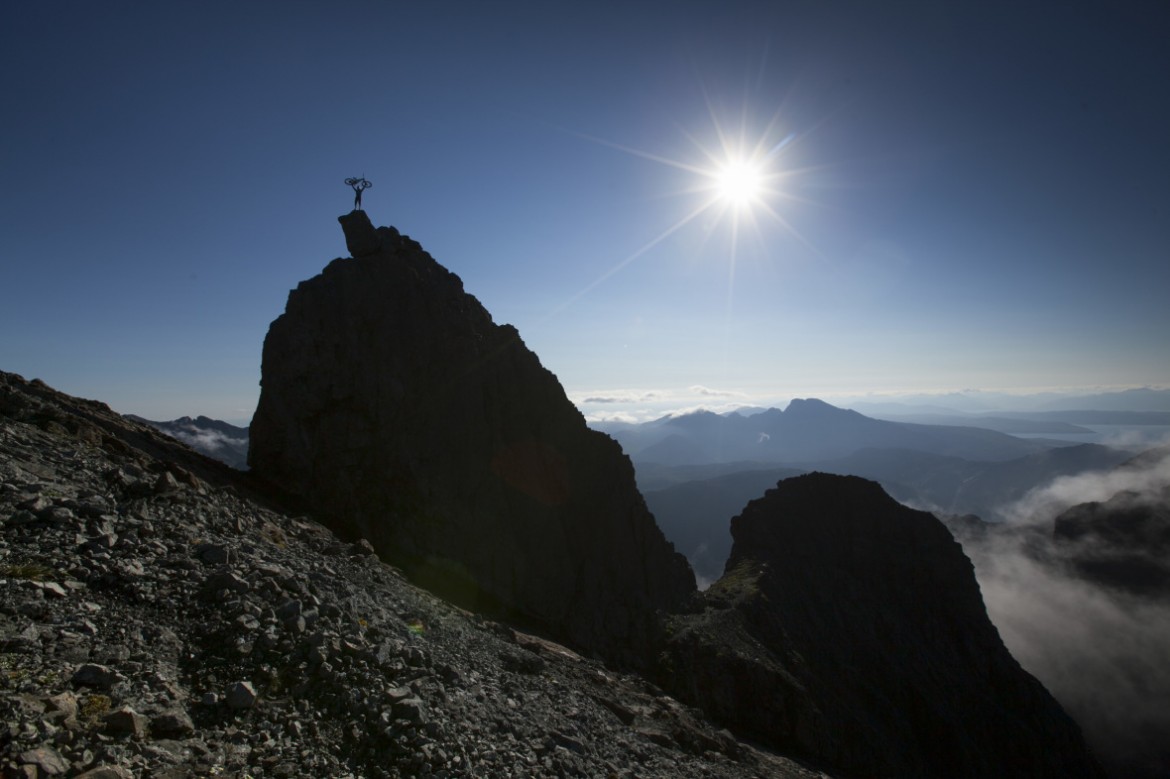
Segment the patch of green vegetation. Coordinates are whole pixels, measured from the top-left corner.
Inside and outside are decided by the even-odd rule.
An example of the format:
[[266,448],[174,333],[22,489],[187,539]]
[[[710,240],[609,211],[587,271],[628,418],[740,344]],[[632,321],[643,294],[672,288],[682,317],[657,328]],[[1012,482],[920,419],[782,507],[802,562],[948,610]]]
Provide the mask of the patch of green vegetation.
[[260,529],[260,536],[280,549],[286,549],[289,543],[288,538],[283,529],[270,522],[265,522]]
[[0,676],[7,685],[15,686],[29,678],[30,672],[26,669],[20,667],[19,656],[15,654],[7,653],[0,653]]
[[49,670],[35,677],[35,682],[42,687],[52,687],[56,686],[63,681],[63,674],[59,671],[53,670]]
[[43,581],[53,577],[55,570],[43,564],[34,562],[10,564],[0,566],[0,577],[36,581]]
[[103,717],[112,710],[112,701],[108,696],[101,694],[90,694],[81,700],[78,709],[78,717],[81,722],[88,727],[95,727],[101,724]]
[[17,688],[26,683],[32,683],[42,688],[58,686],[64,680],[61,671],[46,670],[38,674],[34,674],[34,668],[29,668],[30,662],[28,655],[12,653],[0,653],[0,686]]
[[726,573],[708,589],[708,597],[714,596],[718,598],[734,601],[754,597],[759,593],[759,580],[763,573],[758,563],[748,560],[742,562]]

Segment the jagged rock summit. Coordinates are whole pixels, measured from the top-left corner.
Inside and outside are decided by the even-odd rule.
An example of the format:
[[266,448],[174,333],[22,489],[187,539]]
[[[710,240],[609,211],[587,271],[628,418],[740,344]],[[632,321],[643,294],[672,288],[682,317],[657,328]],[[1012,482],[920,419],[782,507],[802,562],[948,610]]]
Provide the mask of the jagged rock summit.
[[290,293],[285,313],[273,322],[264,343],[260,402],[251,426],[250,466],[257,475],[304,499],[315,513],[338,527],[369,539],[380,552],[445,594],[476,608],[497,607],[545,626],[557,636],[621,662],[644,664],[653,633],[655,612],[684,601],[695,588],[686,560],[666,542],[635,487],[632,465],[613,439],[589,429],[558,383],[509,325],[498,325],[455,276],[394,228],[374,229],[363,211],[340,218],[352,258],[338,259]]
[[699,609],[672,620],[665,685],[743,734],[782,748],[809,754],[857,775],[900,777],[1102,777],[1076,725],[1037,680],[1024,671],[1010,655],[987,616],[971,563],[936,517],[898,504],[875,483],[861,478],[813,473],[781,481],[732,520],[733,548],[724,576],[706,592]]

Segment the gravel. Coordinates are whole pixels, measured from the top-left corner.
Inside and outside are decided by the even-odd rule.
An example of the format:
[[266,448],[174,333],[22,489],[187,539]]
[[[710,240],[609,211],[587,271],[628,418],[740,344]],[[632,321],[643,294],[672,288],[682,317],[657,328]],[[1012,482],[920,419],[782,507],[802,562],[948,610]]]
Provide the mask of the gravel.
[[371,553],[369,544],[344,542],[307,517],[286,515],[245,498],[245,485],[211,484],[172,460],[127,444],[107,426],[103,432],[50,399],[20,396],[22,385],[10,379],[0,403],[0,721],[0,771],[11,777],[79,776],[88,779],[207,776],[232,777],[812,777],[825,775],[791,759],[747,745],[639,677],[606,667],[559,644],[451,606],[417,587]]

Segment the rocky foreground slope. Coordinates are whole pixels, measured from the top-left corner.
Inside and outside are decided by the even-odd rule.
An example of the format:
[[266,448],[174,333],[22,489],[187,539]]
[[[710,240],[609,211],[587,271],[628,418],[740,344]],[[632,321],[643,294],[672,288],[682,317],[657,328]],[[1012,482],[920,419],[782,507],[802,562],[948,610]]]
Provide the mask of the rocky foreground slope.
[[635,777],[812,777],[825,775],[742,743],[641,679],[608,669],[564,647],[466,613],[409,584],[396,569],[378,561],[368,544],[344,542],[314,521],[283,512],[262,497],[246,476],[211,461],[141,425],[122,419],[100,403],[77,400],[15,375],[0,373],[0,720],[0,771],[7,777],[287,777],[510,776]]

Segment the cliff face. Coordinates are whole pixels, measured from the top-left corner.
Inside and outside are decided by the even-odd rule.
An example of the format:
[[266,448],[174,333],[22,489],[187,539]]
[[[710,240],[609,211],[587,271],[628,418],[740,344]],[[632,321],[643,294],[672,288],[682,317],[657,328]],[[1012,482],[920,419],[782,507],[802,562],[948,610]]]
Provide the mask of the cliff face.
[[498,326],[457,277],[435,262],[417,243],[386,227],[374,230],[362,212],[341,218],[353,259],[339,259],[290,294],[285,313],[273,323],[264,343],[261,399],[251,426],[250,465],[259,476],[297,495],[336,526],[368,538],[383,556],[400,563],[437,589],[471,605],[498,606],[541,623],[573,643],[634,664],[644,659],[656,610],[679,604],[695,588],[688,565],[663,538],[635,487],[632,466],[613,439],[589,429],[556,380],[509,325]]
[[732,520],[733,550],[723,577],[704,595],[701,610],[671,620],[665,684],[684,700],[699,705],[740,732],[867,776],[930,777],[1061,777],[1102,775],[1075,725],[1037,680],[1025,673],[1007,651],[986,614],[970,562],[939,520],[894,502],[876,483],[853,477],[811,474],[782,481]]

